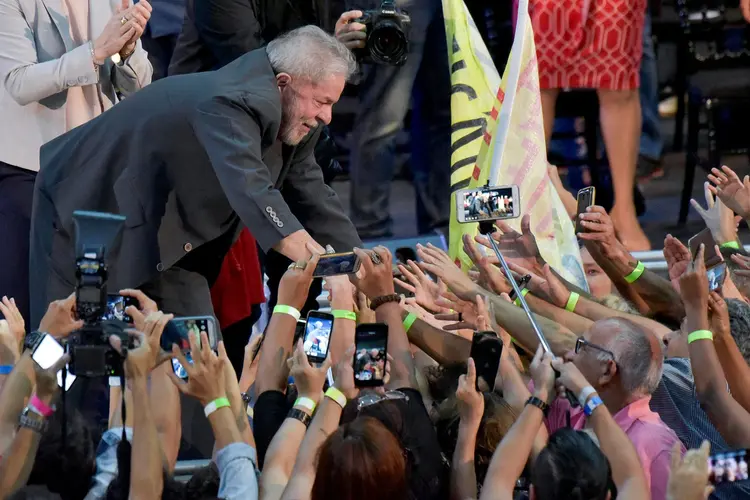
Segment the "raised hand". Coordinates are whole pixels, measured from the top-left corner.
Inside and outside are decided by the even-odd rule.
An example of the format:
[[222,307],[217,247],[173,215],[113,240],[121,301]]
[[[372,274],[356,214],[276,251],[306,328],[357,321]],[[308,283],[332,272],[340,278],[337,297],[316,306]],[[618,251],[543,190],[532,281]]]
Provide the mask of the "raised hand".
[[577,235],[581,240],[593,242],[604,257],[613,260],[620,259],[627,254],[627,249],[617,238],[614,226],[612,220],[603,207],[599,206],[592,206],[587,208],[586,212],[580,215],[582,227],[587,230]]
[[722,166],[721,170],[714,168],[708,176],[709,181],[715,185],[709,185],[707,189],[716,196],[731,210],[746,219],[750,216],[750,176],[746,175],[742,181],[733,170],[726,166]]
[[551,364],[553,357],[550,353],[545,353],[540,344],[529,368],[530,373],[534,382],[535,393],[540,395],[540,399],[547,401],[554,398],[555,374]]
[[691,254],[688,248],[678,239],[669,234],[665,239],[663,252],[668,268],[669,277],[675,290],[679,291],[679,279],[684,273],[691,260]]
[[280,280],[278,291],[278,303],[296,308],[298,310],[302,308],[306,302],[311,284],[313,280],[314,271],[320,256],[311,245],[308,244],[308,249],[311,253],[311,257],[307,260],[302,260],[291,264]]
[[680,279],[680,293],[686,307],[694,308],[698,311],[707,311],[709,293],[708,286],[708,281],[704,261],[705,247],[702,243],[695,257],[689,264]]
[[708,298],[710,330],[716,335],[722,335],[726,338],[731,338],[731,330],[728,309],[726,302],[716,291],[711,291]]
[[394,282],[406,290],[414,294],[414,298],[421,307],[433,312],[443,312],[436,302],[446,290],[447,287],[439,281],[437,283],[432,281],[419,267],[414,261],[409,260],[407,263],[408,267],[401,264],[398,265],[398,268],[407,282],[395,277]]
[[172,371],[167,372],[171,380],[183,394],[193,397],[199,401],[203,407],[219,398],[226,397],[224,370],[224,360],[210,349],[207,333],[202,332],[200,339],[200,348],[194,336],[189,336],[191,355],[193,362],[189,362],[176,344],[173,345],[172,354],[181,364],[187,373],[188,381],[186,382],[177,377]]
[[732,241],[736,241],[736,226],[734,220],[734,213],[720,200],[715,200],[709,185],[707,181],[704,185],[704,195],[708,209],[704,209],[696,200],[691,199],[691,204],[696,211],[700,214],[717,244],[721,244]]
[[48,404],[53,400],[59,389],[57,374],[70,360],[70,354],[65,354],[47,369],[42,369],[37,362],[33,362],[36,383],[35,392],[42,401]]
[[738,254],[733,254],[730,259],[741,268],[733,272],[739,276],[750,277],[750,257],[744,255]]
[[[141,331],[138,335],[140,344],[134,349],[128,351],[124,363],[126,378],[131,379],[145,377],[157,366],[173,356],[161,349],[160,342],[162,333],[168,323],[174,316],[157,311],[148,315],[145,319],[139,320],[142,325]],[[121,352],[123,348],[121,338],[112,335],[109,340],[111,345],[116,351]]]
[[481,252],[469,235],[463,235],[463,247],[465,252],[470,258],[478,270],[480,275],[480,280],[487,284],[489,289],[497,294],[505,293],[509,293],[512,288],[505,278],[501,270],[497,268],[493,263],[497,261],[496,257],[489,258]]
[[84,321],[76,319],[75,309],[76,301],[75,292],[65,299],[58,300],[51,302],[45,314],[40,323],[38,330],[49,334],[58,339],[66,337],[71,333],[83,327]]
[[451,292],[463,300],[473,300],[476,293],[476,286],[471,280],[450,258],[444,251],[430,244],[426,246],[427,247],[417,244],[417,253],[421,261],[418,265],[421,269],[434,275],[440,279],[448,288]]
[[667,490],[667,500],[706,500],[713,490],[713,486],[708,485],[709,473],[709,465],[708,460],[710,448],[710,443],[705,439],[700,448],[688,450],[683,459],[679,441],[673,446],[671,458],[671,470]]
[[365,276],[354,278],[355,284],[360,291],[364,292],[366,296],[372,300],[378,297],[395,294],[393,276],[392,255],[386,247],[381,246],[377,246],[371,250],[366,250],[355,248],[354,252],[360,259],[361,263],[360,270]]
[[472,301],[465,301],[447,291],[437,303],[442,307],[457,312],[453,313],[446,313],[436,314],[435,318],[440,321],[453,321],[453,324],[448,324],[443,328],[447,331],[451,331],[469,329],[476,331],[480,328],[478,326],[480,313],[477,307],[476,297],[482,297],[475,294]]
[[363,16],[363,12],[358,10],[343,12],[336,23],[334,32],[337,39],[351,50],[365,47],[367,35],[365,29],[365,25],[355,21]]
[[484,395],[476,390],[476,383],[477,375],[475,363],[473,359],[469,358],[467,365],[467,374],[460,376],[458,380],[458,387],[456,391],[456,395],[458,410],[460,418],[460,425],[465,426],[471,429],[478,429],[482,419],[484,411]]
[[[540,269],[544,262],[541,256],[535,237],[532,232],[530,226],[530,219],[529,215],[524,215],[521,221],[521,234],[513,229],[504,221],[497,221],[496,226],[497,230],[491,236],[497,243],[499,248],[506,260],[514,262],[528,269],[536,271]],[[474,239],[479,243],[487,247],[491,246],[486,236],[478,236]]]
[[311,399],[317,403],[320,399],[325,381],[328,369],[331,365],[330,353],[322,365],[323,366],[317,367],[310,364],[304,351],[303,344],[303,340],[299,339],[295,350],[292,357],[287,362],[290,369],[290,376],[293,378],[298,391],[299,397],[306,397]]
[[25,334],[25,323],[23,318],[15,303],[14,298],[8,299],[5,295],[0,302],[0,311],[5,319],[0,320],[0,343],[10,350],[10,352],[13,356],[13,364],[20,356]]
[[134,52],[137,42],[141,37],[151,16],[152,8],[148,0],[139,0],[138,3],[128,7],[130,0],[123,0],[122,5],[121,14],[122,18],[127,19],[126,25],[130,25],[134,30],[130,38],[123,46],[119,53],[121,58],[124,59]]

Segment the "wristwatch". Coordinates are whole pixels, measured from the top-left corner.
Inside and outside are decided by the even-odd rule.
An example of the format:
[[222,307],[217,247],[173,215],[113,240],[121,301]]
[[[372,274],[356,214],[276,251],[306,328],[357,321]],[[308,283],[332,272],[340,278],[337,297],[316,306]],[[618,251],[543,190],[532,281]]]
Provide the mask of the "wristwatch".
[[26,428],[43,435],[48,426],[48,422],[40,415],[32,410],[27,406],[23,411],[19,419],[19,428]]
[[250,405],[251,403],[251,399],[250,395],[246,392],[242,392],[241,394],[241,398],[242,400],[246,405]]
[[42,341],[46,333],[36,330],[27,334],[24,339],[24,349],[32,352],[33,353]]

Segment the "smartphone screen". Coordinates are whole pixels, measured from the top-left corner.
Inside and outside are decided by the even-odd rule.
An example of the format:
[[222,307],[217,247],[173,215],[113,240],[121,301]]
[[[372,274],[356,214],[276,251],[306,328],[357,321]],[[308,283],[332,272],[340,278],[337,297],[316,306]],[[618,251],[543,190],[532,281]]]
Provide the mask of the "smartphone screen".
[[354,274],[359,270],[360,262],[357,256],[352,252],[346,253],[322,255],[319,260],[315,270],[312,277],[323,277],[339,275]]
[[332,330],[334,319],[331,314],[314,311],[310,311],[307,316],[305,333],[303,343],[304,351],[310,363],[323,363],[327,356],[330,343],[330,338]]
[[581,224],[580,215],[586,212],[587,208],[595,204],[595,187],[591,186],[591,187],[584,188],[578,191],[577,196],[577,210],[575,222],[575,229],[576,233],[581,233],[585,231]]
[[693,259],[695,258],[702,243],[705,247],[704,252],[704,262],[707,269],[715,266],[722,262],[722,258],[716,249],[716,243],[711,234],[710,229],[704,229],[692,237],[688,241],[688,245]]
[[[64,349],[51,335],[46,334],[32,355],[32,359],[43,369],[45,370],[53,366],[65,353]],[[66,391],[71,387],[76,377],[69,370],[66,377]],[[62,370],[57,372],[58,384],[62,388]]]
[[[476,386],[478,391],[493,391],[503,348],[502,340],[493,332],[476,332],[473,337],[471,349],[471,357],[475,363],[477,373]],[[480,379],[486,386],[480,385]]]
[[706,270],[707,274],[709,288],[710,291],[714,291],[722,287],[726,276],[727,267],[726,263],[722,262],[723,263],[718,264]]
[[456,195],[458,221],[462,223],[488,221],[520,217],[520,203],[518,186],[512,185],[510,186],[500,186],[477,189],[460,190]]
[[748,460],[750,456],[747,449],[742,449],[713,455],[709,456],[708,464],[709,466],[709,482],[715,485],[740,481],[745,481],[749,479],[748,468]]
[[101,318],[102,321],[118,320],[130,324],[134,323],[132,319],[129,315],[124,312],[126,308],[131,305],[138,307],[138,303],[137,299],[120,295],[112,294],[108,294],[105,311]]
[[[531,280],[531,276],[532,275],[528,274],[518,279],[517,283],[519,290],[523,291],[527,286],[530,280]],[[512,302],[516,299],[516,294],[514,289],[511,289],[509,296]]]
[[386,324],[379,323],[363,324],[357,326],[355,334],[355,354],[353,364],[355,387],[369,387],[382,386],[384,382],[387,353],[388,328]]
[[198,317],[190,317],[174,318],[167,323],[161,338],[161,348],[166,351],[171,351],[173,344],[177,344],[184,354],[190,351],[189,337],[192,333],[200,343],[200,335],[203,331],[208,335],[209,345],[213,351],[217,349],[217,342],[216,327],[214,318],[210,316],[202,316]]

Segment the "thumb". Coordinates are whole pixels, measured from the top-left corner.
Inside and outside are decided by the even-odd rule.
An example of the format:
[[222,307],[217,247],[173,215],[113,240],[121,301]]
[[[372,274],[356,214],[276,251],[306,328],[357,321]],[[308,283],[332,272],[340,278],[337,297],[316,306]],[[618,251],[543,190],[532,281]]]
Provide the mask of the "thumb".
[[128,0],[121,0],[121,4],[119,8],[118,7],[118,12],[122,12],[126,10],[130,7],[130,1]]
[[523,235],[531,233],[530,222],[530,217],[527,213],[526,215],[524,215],[521,221],[521,229]]
[[475,387],[476,379],[476,367],[473,358],[469,358],[467,364],[467,371],[466,378],[467,382],[471,387]]
[[560,371],[563,366],[565,362],[562,358],[556,357],[558,358],[554,358],[550,361],[552,366],[555,370]]
[[743,183],[745,188],[749,190],[750,190],[750,175],[746,175],[744,178]]

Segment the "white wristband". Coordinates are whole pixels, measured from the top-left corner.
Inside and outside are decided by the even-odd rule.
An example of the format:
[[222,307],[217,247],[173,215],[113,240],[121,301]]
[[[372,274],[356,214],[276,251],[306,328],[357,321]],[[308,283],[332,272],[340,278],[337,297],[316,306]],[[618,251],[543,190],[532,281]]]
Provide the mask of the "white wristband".
[[598,391],[591,386],[588,386],[583,388],[577,397],[581,407],[584,407],[590,395]]

